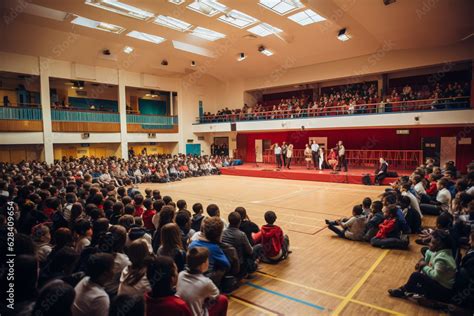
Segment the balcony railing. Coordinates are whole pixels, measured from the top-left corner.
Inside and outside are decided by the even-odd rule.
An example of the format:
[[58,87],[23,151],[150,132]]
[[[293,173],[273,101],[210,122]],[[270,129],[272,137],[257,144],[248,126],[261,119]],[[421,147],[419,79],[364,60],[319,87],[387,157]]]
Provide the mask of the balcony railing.
[[138,124],[142,125],[143,129],[172,129],[174,125],[178,124],[178,116],[169,116],[147,115],[143,115],[127,114],[127,124]]
[[52,121],[67,122],[83,122],[106,123],[120,123],[120,118],[119,113],[109,112],[94,111],[80,110],[75,109],[73,110],[66,110],[52,109],[51,112],[52,117]]
[[42,112],[40,108],[30,107],[0,107],[0,120],[42,120]]
[[195,120],[199,124],[222,122],[250,121],[261,120],[290,119],[353,115],[362,115],[392,113],[398,113],[420,111],[435,111],[452,110],[470,108],[469,97],[458,97],[454,98],[416,100],[412,101],[383,102],[375,103],[323,107],[321,105],[317,108],[305,108],[298,110],[294,108],[290,110],[286,109],[248,113],[231,114],[221,115],[211,115],[199,117]]

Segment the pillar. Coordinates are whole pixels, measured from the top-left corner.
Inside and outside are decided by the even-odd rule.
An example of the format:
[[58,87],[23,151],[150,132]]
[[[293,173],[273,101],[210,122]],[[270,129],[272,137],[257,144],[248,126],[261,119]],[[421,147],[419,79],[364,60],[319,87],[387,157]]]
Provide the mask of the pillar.
[[129,160],[128,151],[127,126],[126,96],[125,75],[123,70],[118,70],[118,100],[120,123],[120,131],[121,147],[120,145],[121,151],[121,157],[126,160]]
[[49,59],[43,57],[39,57],[38,62],[39,62],[40,78],[40,87],[41,105],[42,113],[43,133],[44,155],[45,162],[51,165],[54,161],[53,136],[52,129],[51,105],[50,98],[49,71]]

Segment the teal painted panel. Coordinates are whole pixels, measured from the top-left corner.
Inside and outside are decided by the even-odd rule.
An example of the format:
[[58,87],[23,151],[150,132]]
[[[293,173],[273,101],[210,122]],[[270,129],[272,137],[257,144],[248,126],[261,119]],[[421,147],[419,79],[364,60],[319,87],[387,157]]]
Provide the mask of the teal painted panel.
[[167,113],[167,105],[166,101],[158,100],[143,99],[139,99],[138,102],[139,111],[141,114],[148,115],[166,115]]
[[94,111],[87,112],[67,110],[61,110],[51,109],[52,120],[55,121],[82,122],[118,123],[120,122],[119,114],[115,113],[93,112]]
[[200,155],[201,153],[201,145],[199,144],[186,144],[186,154],[189,155]]
[[68,101],[71,107],[75,108],[80,109],[88,110],[92,104],[93,105],[95,106],[96,110],[101,110],[114,112],[118,112],[118,101],[114,100],[94,99],[90,98],[68,97]]
[[35,108],[25,108],[5,107],[0,107],[0,119],[11,120],[42,120],[42,113],[41,109]]

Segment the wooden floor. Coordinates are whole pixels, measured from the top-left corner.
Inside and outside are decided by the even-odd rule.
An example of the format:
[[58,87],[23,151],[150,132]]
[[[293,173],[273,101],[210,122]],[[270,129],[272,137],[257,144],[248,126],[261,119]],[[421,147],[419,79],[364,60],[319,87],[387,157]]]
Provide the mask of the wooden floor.
[[[334,219],[351,214],[352,206],[360,203],[364,197],[368,196],[374,199],[383,191],[383,187],[369,187],[357,185],[241,177],[235,176],[213,176],[188,179],[177,183],[140,185],[140,189],[151,188],[158,188],[163,195],[170,195],[174,201],[185,198],[190,209],[193,203],[200,202],[206,207],[209,203],[216,203],[220,208],[222,218],[239,206],[245,207],[251,219],[259,225],[263,224],[263,213],[268,210],[274,210],[278,217],[276,224],[280,225],[290,238],[290,247],[293,252],[287,260],[275,265],[260,264],[260,272],[255,273],[255,278],[242,285],[230,298],[229,315],[391,315],[435,315],[435,311],[423,308],[407,301],[388,297],[386,289],[399,286],[406,281],[419,257],[419,247],[412,240],[409,251],[377,249],[365,243],[347,241],[335,237],[332,232],[325,228],[324,219]],[[429,224],[433,224],[435,219],[429,218]]]

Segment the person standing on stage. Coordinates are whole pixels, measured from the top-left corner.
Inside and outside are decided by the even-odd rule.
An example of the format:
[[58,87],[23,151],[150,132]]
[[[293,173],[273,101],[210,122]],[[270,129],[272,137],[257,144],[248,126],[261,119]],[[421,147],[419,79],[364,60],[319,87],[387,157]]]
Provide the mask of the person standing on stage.
[[379,160],[380,164],[379,167],[376,172],[375,181],[375,185],[380,185],[384,178],[386,178],[388,169],[388,163],[381,157]]
[[312,159],[312,152],[310,146],[307,144],[306,143],[304,153],[306,164],[307,169],[309,170],[310,168],[311,163]]
[[282,166],[282,158],[281,156],[282,152],[282,148],[278,145],[280,144],[276,143],[272,146],[274,151],[277,168],[280,169]]
[[289,144],[287,148],[286,157],[286,165],[287,169],[290,169],[290,166],[293,155],[293,147],[295,147],[291,144]]
[[284,143],[283,141],[281,148],[282,160],[282,164],[283,168],[286,166],[287,162],[287,152],[288,146],[285,141]]
[[319,169],[321,170],[323,169],[324,157],[324,150],[321,146],[319,149]]
[[339,164],[339,168],[343,169],[344,172],[347,172],[347,162],[345,156],[345,148],[342,141],[339,141],[338,144],[337,149],[339,161],[338,166]]
[[313,161],[314,169],[317,169],[319,164],[319,146],[316,142],[315,140],[312,140],[311,146],[312,156]]

